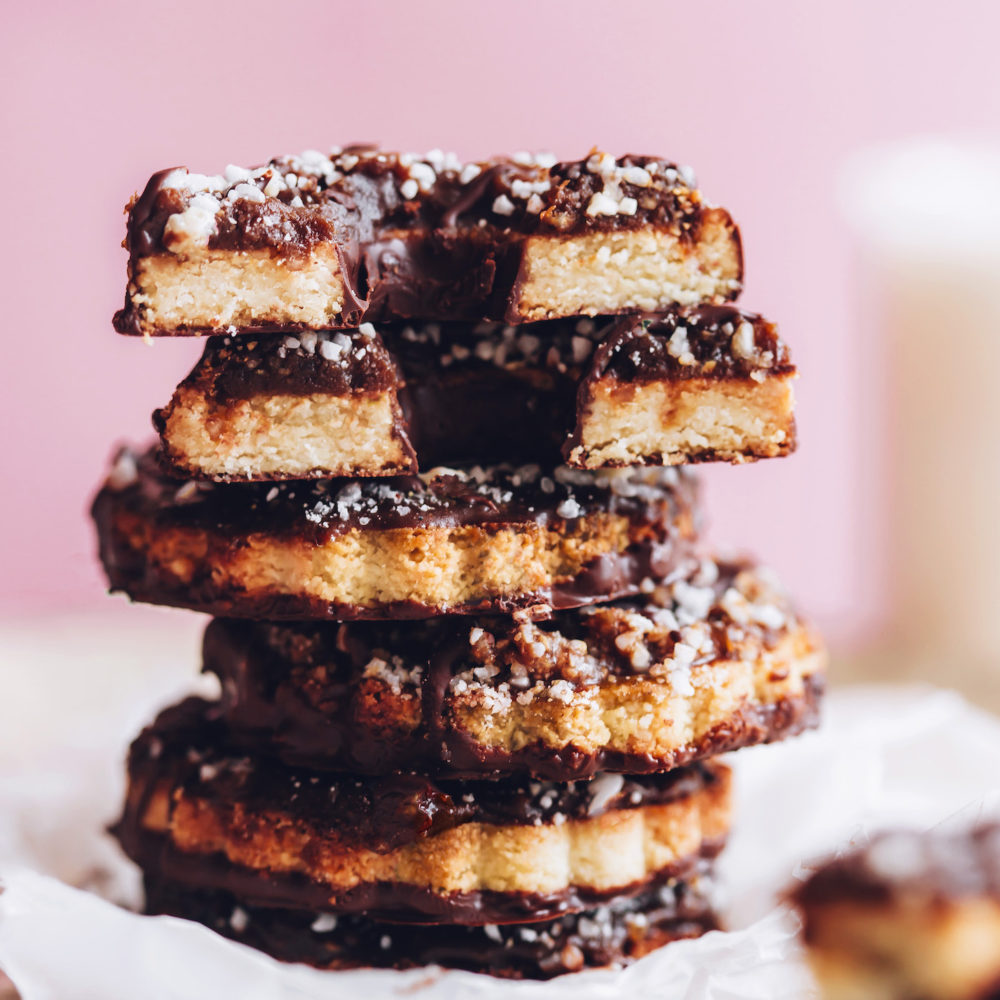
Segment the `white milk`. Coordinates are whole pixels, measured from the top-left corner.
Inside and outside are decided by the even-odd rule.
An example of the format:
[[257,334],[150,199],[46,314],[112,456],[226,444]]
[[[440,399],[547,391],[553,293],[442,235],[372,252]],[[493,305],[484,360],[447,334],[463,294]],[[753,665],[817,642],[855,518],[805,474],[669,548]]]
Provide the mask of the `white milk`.
[[877,349],[886,364],[889,416],[891,602],[894,608],[892,638],[903,663],[911,657],[914,673],[933,672],[937,681],[984,693],[1000,684],[1000,148],[923,138],[864,153],[850,161],[843,183],[843,203],[861,244],[862,274],[870,310],[865,332],[883,338]]

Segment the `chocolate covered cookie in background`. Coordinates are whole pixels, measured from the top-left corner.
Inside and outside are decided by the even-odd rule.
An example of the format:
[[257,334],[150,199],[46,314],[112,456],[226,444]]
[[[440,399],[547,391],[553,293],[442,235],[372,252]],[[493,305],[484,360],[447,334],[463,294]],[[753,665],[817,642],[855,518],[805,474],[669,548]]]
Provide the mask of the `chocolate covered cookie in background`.
[[110,588],[137,600],[218,614],[205,631],[203,668],[221,681],[216,699],[188,699],[163,711],[131,746],[125,809],[113,831],[144,874],[147,911],[190,918],[279,958],[328,968],[441,966],[538,979],[633,961],[665,944],[716,929],[714,863],[731,829],[731,777],[720,753],[793,736],[817,723],[826,672],[823,644],[770,573],[749,559],[712,559],[704,542],[696,477],[684,464],[782,457],[796,447],[791,358],[773,323],[735,306],[743,271],[739,233],[727,212],[705,202],[690,171],[657,157],[593,154],[577,162],[524,154],[470,164],[438,152],[417,156],[355,146],[201,176],[182,168],[158,172],[128,207],[129,282],[116,329],[145,336],[207,335],[203,356],[153,419],[161,440],[150,449],[121,448],[92,507]]
[[827,863],[791,894],[802,915],[804,944],[825,1000],[996,1000],[1000,995],[1000,822],[994,820],[963,831],[900,831],[878,834],[867,844]]

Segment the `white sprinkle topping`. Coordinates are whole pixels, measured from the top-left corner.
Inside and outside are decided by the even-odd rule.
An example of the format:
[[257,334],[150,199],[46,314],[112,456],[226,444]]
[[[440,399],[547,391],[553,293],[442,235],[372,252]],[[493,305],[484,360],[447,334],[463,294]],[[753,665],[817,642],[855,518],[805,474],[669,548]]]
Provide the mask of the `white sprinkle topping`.
[[417,181],[412,178],[408,178],[400,187],[400,192],[403,198],[407,200],[410,200],[416,197],[419,192],[419,187]]
[[504,194],[500,194],[493,202],[492,209],[494,213],[504,216],[510,216],[514,211],[515,207],[511,199]]
[[332,361],[337,361],[342,357],[343,351],[342,347],[334,341],[327,339],[323,339],[319,345],[319,350],[321,355],[325,360]]
[[582,509],[576,499],[572,497],[569,497],[560,503],[555,512],[561,517],[568,519],[576,518],[581,515]]
[[196,194],[183,212],[173,214],[168,218],[164,228],[164,243],[171,252],[180,253],[190,246],[207,246],[211,237],[217,233],[218,229],[216,218],[219,203],[215,197],[209,194]]
[[313,922],[311,926],[311,930],[316,933],[327,933],[332,931],[336,928],[338,921],[337,916],[332,914],[320,914]]
[[650,174],[646,169],[635,166],[630,166],[622,169],[622,179],[627,183],[640,187],[646,187],[650,185],[652,178]]
[[610,801],[614,799],[620,792],[624,783],[623,775],[619,774],[602,773],[594,777],[589,786],[591,798],[588,808],[588,815],[594,815],[603,811]]
[[611,216],[618,214],[618,202],[602,191],[594,194],[589,203],[586,210],[586,214],[590,216],[603,215]]
[[255,185],[244,183],[239,183],[229,191],[226,197],[227,201],[245,200],[251,202],[259,203],[265,200],[264,192]]
[[117,457],[107,477],[107,484],[109,488],[116,491],[124,489],[136,482],[138,478],[138,470],[134,456],[129,451],[122,451]]
[[286,185],[280,174],[274,173],[263,190],[264,195],[272,198],[277,196],[282,191],[286,189]]
[[463,167],[459,177],[459,180],[462,185],[466,185],[480,175],[481,169],[477,164],[469,163]]
[[437,178],[437,175],[433,167],[428,164],[419,161],[412,164],[409,169],[410,177],[416,181],[421,191],[428,191],[434,184]]
[[175,501],[182,501],[192,498],[197,492],[197,483],[193,480],[185,483],[179,487],[175,494]]
[[744,321],[739,326],[733,336],[731,341],[733,353],[737,356],[745,359],[754,357],[756,351],[756,347],[754,337],[754,329],[751,323]]
[[667,344],[667,352],[683,365],[693,365],[695,361],[694,355],[691,353],[687,327],[678,326],[671,336]]

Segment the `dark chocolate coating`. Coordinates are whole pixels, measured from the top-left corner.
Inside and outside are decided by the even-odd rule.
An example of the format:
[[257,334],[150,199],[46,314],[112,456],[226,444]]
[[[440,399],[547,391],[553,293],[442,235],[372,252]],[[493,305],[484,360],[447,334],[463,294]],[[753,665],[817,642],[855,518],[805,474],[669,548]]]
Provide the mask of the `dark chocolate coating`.
[[226,891],[187,888],[151,870],[145,878],[147,912],[196,920],[225,936],[260,949],[281,960],[328,968],[378,967],[403,969],[436,965],[513,978],[548,978],[586,968],[624,965],[653,948],[677,939],[695,937],[719,926],[709,899],[709,874],[701,870],[693,881],[674,881],[640,895],[613,900],[599,909],[530,923],[482,926],[391,924],[360,915],[331,915],[314,911],[251,906]]
[[1000,821],[985,821],[970,829],[955,831],[928,831],[910,830],[888,831],[875,835],[869,843],[823,865],[793,893],[794,901],[808,913],[812,908],[840,902],[887,904],[902,900],[911,906],[921,902],[930,906],[976,898],[988,898],[1000,903]]

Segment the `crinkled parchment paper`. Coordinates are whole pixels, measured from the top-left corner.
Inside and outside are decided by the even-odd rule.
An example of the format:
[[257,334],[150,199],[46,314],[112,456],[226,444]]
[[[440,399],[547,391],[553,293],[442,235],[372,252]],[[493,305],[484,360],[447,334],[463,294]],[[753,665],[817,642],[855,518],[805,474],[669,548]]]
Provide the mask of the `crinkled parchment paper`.
[[883,826],[973,822],[979,814],[1000,812],[1000,721],[947,692],[910,688],[872,687],[835,692],[830,696],[823,730],[789,742],[735,753],[737,812],[732,840],[719,865],[729,931],[670,946],[621,972],[589,972],[544,983],[508,982],[471,974],[430,969],[401,973],[370,971],[328,973],[278,963],[250,949],[228,942],[199,925],[171,918],[141,916],[108,900],[135,904],[139,879],[101,828],[115,815],[122,789],[121,734],[109,733],[107,741],[55,757],[60,765],[0,777],[0,963],[26,1000],[203,1000],[274,998],[407,997],[416,1000],[534,998],[549,1000],[667,997],[695,1000],[791,1000],[815,995],[796,940],[797,918],[780,904],[780,894],[816,860]]

